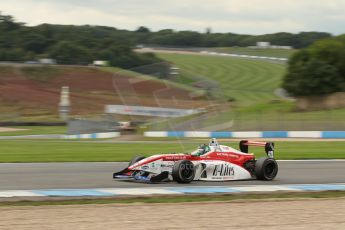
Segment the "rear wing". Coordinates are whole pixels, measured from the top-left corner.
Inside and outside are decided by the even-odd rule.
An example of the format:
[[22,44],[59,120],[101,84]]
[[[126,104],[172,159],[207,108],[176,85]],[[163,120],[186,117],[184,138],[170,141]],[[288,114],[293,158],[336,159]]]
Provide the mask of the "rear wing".
[[274,143],[272,142],[263,142],[253,141],[243,140],[239,142],[239,147],[241,151],[241,152],[248,153],[249,147],[250,146],[254,146],[265,147],[265,151],[268,157],[270,158],[274,158]]

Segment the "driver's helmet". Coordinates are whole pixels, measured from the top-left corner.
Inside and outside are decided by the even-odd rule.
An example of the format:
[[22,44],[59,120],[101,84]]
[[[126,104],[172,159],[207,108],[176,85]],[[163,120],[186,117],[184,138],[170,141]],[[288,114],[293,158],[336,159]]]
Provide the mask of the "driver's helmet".
[[208,145],[204,144],[202,145],[200,145],[198,150],[197,153],[198,156],[202,155],[210,151],[210,147]]

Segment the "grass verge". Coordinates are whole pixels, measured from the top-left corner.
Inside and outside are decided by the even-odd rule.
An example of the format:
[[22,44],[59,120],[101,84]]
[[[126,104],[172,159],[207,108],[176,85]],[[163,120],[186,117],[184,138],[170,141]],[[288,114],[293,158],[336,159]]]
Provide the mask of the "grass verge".
[[[129,161],[133,156],[138,155],[149,156],[154,154],[169,153],[187,153],[197,148],[198,144],[185,141],[181,142],[176,141],[151,143],[153,142],[126,143],[122,143],[90,141],[34,140],[0,140],[0,162],[18,162],[22,163],[27,162],[102,162]],[[345,141],[313,142],[290,141],[276,143],[276,159],[345,159]],[[265,156],[263,148],[254,148],[249,149],[258,157]],[[223,142],[223,144],[238,148],[238,142]],[[200,144],[208,142],[200,139]]]
[[9,128],[25,129],[24,130],[5,132],[0,132],[0,136],[10,136],[27,135],[31,135],[58,134],[66,134],[67,128],[66,126],[13,126]]
[[140,197],[131,197],[95,198],[73,199],[55,200],[33,201],[26,200],[22,201],[0,201],[0,207],[17,206],[31,206],[54,205],[69,205],[92,204],[115,204],[113,203],[122,204],[145,203],[170,203],[193,202],[252,202],[265,200],[268,201],[274,200],[275,201],[294,200],[299,199],[310,199],[333,198],[345,198],[345,191],[324,191],[322,192],[310,192],[276,193],[254,194],[230,194],[208,195],[188,195],[166,196]]

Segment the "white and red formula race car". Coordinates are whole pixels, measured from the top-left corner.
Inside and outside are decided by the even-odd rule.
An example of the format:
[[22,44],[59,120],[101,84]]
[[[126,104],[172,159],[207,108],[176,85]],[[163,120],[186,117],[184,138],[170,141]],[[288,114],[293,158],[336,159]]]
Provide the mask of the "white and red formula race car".
[[[132,180],[155,183],[159,182],[174,181],[181,183],[189,183],[194,180],[207,181],[223,181],[256,179],[261,180],[272,180],[276,177],[278,170],[278,165],[274,158],[274,143],[270,142],[262,142],[242,140],[239,145],[241,151],[235,149],[224,145],[219,145],[215,138],[207,145],[203,145],[191,153],[187,154],[166,154],[154,155],[146,158],[141,156],[134,157],[129,163],[128,167],[120,171],[113,174],[113,179]],[[256,159],[253,153],[248,153],[248,146],[261,146],[265,148],[267,157]]]

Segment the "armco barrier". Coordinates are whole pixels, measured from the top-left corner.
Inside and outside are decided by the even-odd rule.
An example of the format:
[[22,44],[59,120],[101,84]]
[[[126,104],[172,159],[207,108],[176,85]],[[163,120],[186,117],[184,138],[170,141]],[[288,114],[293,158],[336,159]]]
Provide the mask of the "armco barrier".
[[193,131],[149,131],[144,133],[144,136],[149,137],[176,137],[180,138],[185,137],[193,137],[216,138],[345,138],[345,131],[266,131],[258,132],[260,131],[242,132],[229,132],[225,131],[221,132],[194,131]]
[[92,139],[109,138],[113,138],[121,136],[119,132],[106,132],[104,133],[97,133],[85,134],[67,135],[64,136],[64,139]]

